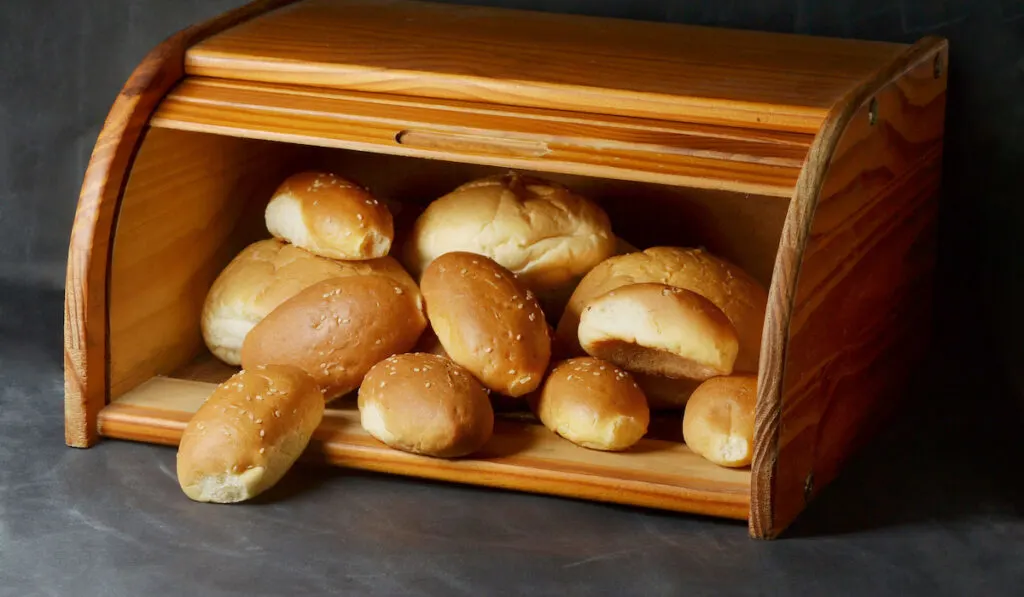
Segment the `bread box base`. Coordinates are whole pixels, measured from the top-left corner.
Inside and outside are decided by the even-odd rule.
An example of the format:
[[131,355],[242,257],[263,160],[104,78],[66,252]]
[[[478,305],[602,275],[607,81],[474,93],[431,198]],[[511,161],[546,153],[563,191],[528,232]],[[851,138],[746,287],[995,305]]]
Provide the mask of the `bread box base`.
[[155,49],[128,81],[112,108],[86,174],[70,245],[65,315],[66,441],[87,448],[103,437],[175,445],[189,417],[216,384],[232,373],[207,354],[198,327],[202,299],[216,275],[243,246],[266,235],[261,213],[275,185],[297,169],[328,168],[356,178],[387,199],[419,206],[473,177],[514,167],[558,180],[603,204],[618,235],[637,247],[701,245],[743,267],[770,289],[761,348],[754,461],[748,469],[723,469],[693,454],[680,439],[679,412],[658,417],[648,438],[628,453],[597,452],[574,446],[526,418],[500,418],[495,437],[479,456],[449,461],[423,458],[387,449],[362,431],[350,400],[330,410],[306,457],[331,464],[406,475],[747,520],[753,537],[770,538],[781,533],[879,424],[900,395],[927,342],[945,100],[946,43],[930,37],[910,46],[742,32],[402,1],[375,3],[358,0],[261,1],[184,31]]

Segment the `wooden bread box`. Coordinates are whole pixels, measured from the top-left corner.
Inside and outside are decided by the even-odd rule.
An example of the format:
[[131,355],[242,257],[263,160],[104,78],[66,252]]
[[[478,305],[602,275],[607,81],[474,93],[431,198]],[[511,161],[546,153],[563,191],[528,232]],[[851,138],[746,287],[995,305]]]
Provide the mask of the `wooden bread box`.
[[85,175],[70,244],[65,305],[66,443],[84,449],[105,437],[175,446],[188,420],[212,389],[235,371],[213,359],[200,336],[199,320],[205,294],[220,271],[244,246],[267,235],[261,216],[272,191],[290,173],[314,166],[351,174],[386,199],[422,205],[473,177],[515,169],[557,180],[602,204],[621,238],[636,246],[702,246],[744,268],[769,289],[758,377],[754,458],[750,468],[723,468],[699,458],[674,434],[652,435],[624,454],[576,447],[529,420],[501,418],[485,451],[468,459],[439,460],[391,450],[362,431],[352,400],[331,405],[308,451],[312,457],[337,466],[748,521],[751,537],[772,539],[785,529],[881,422],[900,396],[927,343],[945,107],[947,43],[931,37],[910,45],[763,33],[398,0],[262,0],[178,33],[149,53],[116,98]]

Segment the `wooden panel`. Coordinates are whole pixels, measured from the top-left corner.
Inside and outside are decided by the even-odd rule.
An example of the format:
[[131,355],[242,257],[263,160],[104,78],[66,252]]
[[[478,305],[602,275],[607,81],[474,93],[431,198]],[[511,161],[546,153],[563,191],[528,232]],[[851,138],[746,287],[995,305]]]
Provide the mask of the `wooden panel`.
[[185,49],[195,42],[270,9],[284,5],[294,0],[259,0],[207,22],[196,25],[173,36],[149,53],[132,74],[116,98],[99,135],[84,177],[69,245],[64,320],[65,416],[65,441],[70,447],[90,447],[97,439],[96,418],[107,398],[107,354],[106,285],[112,233],[118,202],[142,133],[152,111],[165,94],[183,75]]
[[306,0],[229,30],[189,50],[186,67],[189,74],[507,104],[809,132],[814,133],[837,100],[904,49],[896,44],[819,38],[557,14],[395,0]]
[[[329,409],[304,458],[344,467],[524,491],[673,510],[744,520],[749,510],[749,470],[720,468],[695,454],[679,442],[644,439],[627,453],[598,452],[576,446],[538,425],[502,419],[497,420],[493,439],[474,457],[453,460],[433,459],[393,450],[369,436],[359,424],[358,412],[350,401],[343,408]],[[176,446],[189,418],[215,386],[206,382],[156,377],[108,405],[100,414],[100,432],[108,437]]]
[[739,129],[595,115],[577,115],[537,109],[506,108],[443,100],[415,100],[394,96],[193,78],[188,78],[167,96],[152,120],[154,126],[384,153],[660,183],[790,197],[813,136],[803,134]]
[[752,490],[751,534],[760,537],[777,536],[836,474],[840,466],[884,419],[926,346],[929,332],[930,289],[945,106],[945,68],[934,68],[936,56],[945,64],[946,43],[927,39],[879,75],[879,82],[861,89],[822,131],[797,190],[781,241],[766,326],[760,380]]
[[144,139],[124,193],[117,224],[111,263],[109,329],[110,346],[109,395],[114,398],[154,375],[168,373],[192,359],[203,346],[198,323],[205,295],[217,274],[249,241],[268,236],[261,214],[275,187],[295,168],[303,165],[301,148],[274,143],[158,129],[152,129]]

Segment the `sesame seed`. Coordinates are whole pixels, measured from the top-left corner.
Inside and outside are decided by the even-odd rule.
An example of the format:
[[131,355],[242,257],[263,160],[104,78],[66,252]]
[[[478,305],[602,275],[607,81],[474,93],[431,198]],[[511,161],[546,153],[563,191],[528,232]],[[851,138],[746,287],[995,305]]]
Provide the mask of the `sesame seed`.
[[419,372],[421,371],[420,368],[416,367],[413,368],[414,372]]
[[375,345],[380,345],[382,343],[381,339],[377,339],[375,342]]
[[256,419],[255,418],[255,423],[258,424],[262,424],[263,420],[260,418]]
[[521,334],[517,334],[515,337],[515,338],[517,341],[521,340],[522,336]]
[[274,410],[274,416],[276,417],[280,417],[280,411],[278,410]]
[[599,376],[600,374],[600,373],[596,371],[594,372],[593,373],[594,376]]
[[397,287],[395,287],[395,293],[399,295],[403,294],[403,290],[401,288]]
[[533,295],[531,291],[527,290],[526,295],[527,300],[531,300],[533,299]]
[[508,372],[509,375],[514,375],[516,372],[516,370],[514,369],[510,369]]
[[385,381],[381,381],[380,384],[380,388],[384,388],[386,384],[386,382]]
[[572,375],[570,373],[567,377],[567,380],[571,380],[574,379]]
[[523,309],[525,305],[523,303],[519,303],[517,306],[518,309]]
[[600,365],[600,370],[604,371],[605,369],[606,371],[606,367],[602,365],[601,367]]
[[261,438],[265,437],[265,430],[261,429],[259,434]]
[[260,448],[259,452],[260,454],[264,454],[265,452],[265,448]]
[[667,296],[669,295],[669,291],[666,287],[666,289],[662,289],[662,294],[663,296]]
[[484,350],[485,353],[491,353],[493,350],[493,348],[491,347],[486,347]]
[[533,313],[530,313],[529,316],[529,320],[531,321],[535,321],[536,317],[537,316]]
[[361,214],[357,214],[357,219],[361,221],[364,219],[363,215]]
[[430,388],[431,386],[431,382],[426,382],[425,385],[426,388]]
[[293,409],[293,414],[297,414],[297,408],[295,409]]
[[259,394],[258,393],[255,397],[257,401],[261,401],[263,400],[263,396]]
[[351,323],[351,319],[350,318],[346,318],[342,320],[342,323],[346,324],[350,324]]
[[462,268],[460,273],[463,275],[466,275],[468,272],[469,271],[465,268]]
[[496,272],[495,271],[494,276],[495,278],[499,278],[500,280],[501,276],[500,273]]

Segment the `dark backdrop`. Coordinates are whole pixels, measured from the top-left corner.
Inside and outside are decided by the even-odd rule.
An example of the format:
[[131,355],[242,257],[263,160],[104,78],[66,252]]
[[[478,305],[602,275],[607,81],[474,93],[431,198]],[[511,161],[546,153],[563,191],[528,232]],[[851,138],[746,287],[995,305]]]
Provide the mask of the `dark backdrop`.
[[[1024,357],[1024,312],[1021,308],[1024,261],[1019,241],[1024,221],[1024,108],[1024,0],[457,0],[466,4],[479,4],[800,33],[911,42],[924,34],[939,34],[951,40],[948,130],[941,235],[938,335],[935,344],[944,348],[944,374],[952,379],[987,382],[985,395],[1000,395],[1012,387],[1017,396],[1024,395],[1024,374],[1017,362]],[[78,190],[95,139],[115,93],[144,54],[171,32],[241,4],[243,0],[1,0],[0,5],[0,278],[62,286],[67,246]]]

